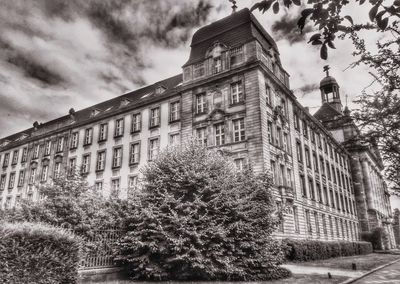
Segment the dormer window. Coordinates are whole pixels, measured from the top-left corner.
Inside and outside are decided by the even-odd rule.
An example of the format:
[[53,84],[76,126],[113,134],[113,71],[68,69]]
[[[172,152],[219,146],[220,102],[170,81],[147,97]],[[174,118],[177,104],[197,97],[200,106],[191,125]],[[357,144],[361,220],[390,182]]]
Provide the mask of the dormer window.
[[155,91],[156,94],[161,94],[167,89],[163,86],[158,86]]
[[99,114],[101,112],[97,109],[93,109],[91,112],[91,117],[93,117]]
[[222,71],[222,61],[220,56],[216,57],[215,57],[213,61],[213,74],[218,73]]
[[194,78],[196,78],[204,76],[205,72],[204,64],[203,62],[201,63],[195,64],[194,67]]
[[243,62],[244,58],[243,46],[242,46],[235,48],[231,49],[230,53],[230,57],[231,65],[239,64],[239,63]]
[[125,98],[121,100],[120,107],[122,107],[128,105],[130,102],[130,100]]

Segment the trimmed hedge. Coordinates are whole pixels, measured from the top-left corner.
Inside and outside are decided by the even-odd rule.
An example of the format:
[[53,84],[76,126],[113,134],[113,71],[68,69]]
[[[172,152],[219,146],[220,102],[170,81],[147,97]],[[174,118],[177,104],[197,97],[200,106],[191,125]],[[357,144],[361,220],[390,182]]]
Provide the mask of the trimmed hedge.
[[335,257],[347,256],[363,254],[367,254],[372,252],[372,244],[368,242],[358,242],[336,241],[303,240],[289,239],[285,239],[281,242],[286,245],[286,259],[292,261],[305,261],[318,260],[330,258]]
[[37,284],[52,283],[77,283],[78,277],[79,254],[80,242],[70,233],[62,229],[38,223],[0,223],[0,270],[1,280],[5,283],[33,283]]

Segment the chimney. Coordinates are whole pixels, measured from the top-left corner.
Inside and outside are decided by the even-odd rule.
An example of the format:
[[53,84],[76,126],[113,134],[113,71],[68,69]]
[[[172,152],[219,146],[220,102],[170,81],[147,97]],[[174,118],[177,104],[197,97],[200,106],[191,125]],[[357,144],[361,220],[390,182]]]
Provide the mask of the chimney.
[[70,118],[74,120],[75,118],[75,112],[74,108],[70,108],[69,113]]

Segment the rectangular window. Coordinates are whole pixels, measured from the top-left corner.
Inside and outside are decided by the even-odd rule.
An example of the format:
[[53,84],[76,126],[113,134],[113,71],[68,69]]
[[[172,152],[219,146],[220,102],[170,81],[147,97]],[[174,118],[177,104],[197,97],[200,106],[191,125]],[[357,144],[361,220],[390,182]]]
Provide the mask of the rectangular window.
[[138,182],[138,177],[136,176],[129,176],[128,179],[128,188],[131,189],[136,189]]
[[18,183],[18,187],[20,187],[24,185],[25,173],[25,171],[24,170],[20,170],[19,172]]
[[71,134],[71,138],[70,149],[76,149],[78,146],[79,136],[79,132],[75,132]]
[[277,185],[278,179],[277,169],[275,161],[271,160],[270,163],[271,167],[272,181],[275,185],[276,183]]
[[6,153],[4,156],[3,165],[3,167],[7,167],[9,163],[10,155],[10,153]]
[[292,179],[292,174],[291,169],[287,168],[287,174],[286,176],[287,186],[291,187],[293,186]]
[[180,119],[180,102],[178,101],[176,102],[174,102],[170,103],[170,122],[172,122],[176,121]]
[[311,167],[310,152],[308,148],[309,147],[305,147],[305,153],[306,165],[308,168],[312,168]]
[[290,145],[288,133],[284,132],[283,135],[283,149],[288,153],[290,153]]
[[327,237],[328,235],[327,229],[326,218],[325,214],[322,214],[322,218],[323,232],[324,236]]
[[204,64],[203,62],[201,63],[196,64],[193,66],[194,72],[193,70],[194,78],[196,78],[201,77],[205,75],[205,71]]
[[320,233],[319,219],[319,215],[317,211],[314,211],[314,216],[316,231],[316,232],[319,237]]
[[276,130],[275,145],[279,147],[282,147],[283,142],[282,139],[282,131],[280,127],[277,127]]
[[87,128],[86,130],[85,128],[84,142],[83,146],[87,146],[91,144],[92,144],[93,130],[92,128]]
[[207,107],[206,99],[206,95],[207,94],[204,93],[196,95],[196,112],[197,114],[201,114],[206,112],[206,105]]
[[180,134],[178,133],[173,133],[175,134],[170,134],[169,137],[169,145],[171,146],[175,146],[180,145]]
[[64,137],[62,136],[60,137],[58,137],[56,144],[56,152],[58,153],[63,151],[64,147]]
[[111,182],[111,188],[112,192],[117,193],[120,191],[120,179],[118,178],[116,179],[112,179]]
[[153,139],[152,138],[149,142],[149,161],[150,161],[154,160],[157,156],[159,152],[159,139],[157,138]]
[[34,184],[36,180],[36,173],[37,169],[35,168],[31,169],[31,170],[29,178],[29,184]]
[[274,137],[273,126],[271,121],[268,121],[267,124],[267,128],[268,134],[267,132],[268,138],[268,142],[273,145],[274,143]]
[[328,161],[326,161],[326,167],[328,180],[331,180],[331,172],[330,165]]
[[26,147],[24,147],[22,151],[21,163],[25,163],[27,160],[28,152],[28,148]]
[[130,157],[129,161],[130,165],[139,163],[140,157],[140,144],[139,142],[137,143],[132,143],[130,147]]
[[113,153],[113,157],[112,168],[117,168],[121,167],[122,163],[122,146],[120,147],[114,148]]
[[151,109],[150,114],[150,127],[156,127],[160,125],[160,108],[158,107]]
[[313,179],[310,177],[308,180],[309,189],[310,195],[311,200],[315,200],[315,195],[314,186]]
[[328,221],[329,219],[329,225],[331,234],[331,238],[334,238],[334,231],[333,227],[332,216],[329,216]]
[[45,142],[44,149],[44,156],[49,156],[51,152],[51,141],[49,140]]
[[235,104],[240,103],[244,101],[244,96],[243,92],[242,83],[243,82],[239,81],[232,84],[231,85],[231,104]]
[[235,159],[234,162],[236,167],[238,171],[242,171],[244,170],[246,166],[245,163],[245,159],[243,158],[237,158],[239,159]]
[[124,132],[124,118],[120,118],[115,121],[115,124],[114,137],[119,137],[123,136]]
[[239,142],[245,140],[245,129],[244,118],[240,118],[240,119],[233,120],[234,141],[235,142]]
[[302,192],[302,196],[305,197],[307,197],[307,191],[306,186],[305,179],[304,175],[300,175],[300,183]]
[[105,169],[106,155],[106,150],[102,150],[104,151],[100,151],[97,153],[96,170],[97,171],[103,171]]
[[298,209],[295,205],[293,208],[293,211],[294,225],[295,231],[296,233],[300,233],[299,218],[298,213]]
[[215,125],[214,124],[215,134],[215,145],[217,146],[224,145],[225,143],[225,130],[224,123],[220,123]]
[[307,124],[305,120],[302,120],[303,132],[304,137],[308,138],[308,129]]
[[323,158],[321,155],[319,156],[320,164],[319,162],[320,166],[322,175],[325,175],[325,163]]
[[299,163],[303,163],[303,159],[302,150],[301,142],[297,140],[296,142],[297,158]]
[[81,173],[84,174],[88,174],[90,169],[90,154],[86,154],[82,156],[82,160]]
[[311,235],[312,233],[312,229],[311,220],[310,211],[307,209],[306,208],[305,213],[306,217],[305,215],[306,224],[308,233],[309,234]]
[[108,123],[104,123],[99,125],[99,131],[98,142],[102,142],[107,140],[108,132]]
[[319,173],[319,168],[317,156],[314,150],[313,153],[313,159],[314,171],[317,173]]
[[322,194],[321,185],[318,183],[316,183],[317,193],[317,201],[319,201],[322,205],[323,201]]
[[330,190],[330,199],[331,207],[334,208],[335,208],[335,205],[334,194],[332,190]]
[[141,113],[137,113],[132,115],[132,121],[131,132],[133,133],[142,131],[141,130]]
[[271,87],[267,84],[265,84],[266,92],[266,101],[267,105],[272,106],[272,94]]
[[48,175],[48,171],[49,167],[48,165],[44,165],[42,168],[42,172],[40,180],[42,181],[40,182],[44,182],[47,181]]
[[6,181],[6,174],[2,174],[0,178],[0,191],[3,191],[5,189]]
[[299,117],[297,113],[294,113],[294,128],[299,131],[300,127],[300,122]]
[[200,128],[196,129],[196,139],[199,144],[203,146],[207,146],[207,128],[205,127]]
[[11,164],[14,165],[18,163],[19,154],[19,150],[14,150],[13,153],[12,161]]
[[322,149],[322,147],[321,134],[319,133],[317,133],[317,144],[320,149]]
[[10,173],[9,180],[8,189],[12,189],[14,188],[15,180],[15,174],[16,176],[15,172],[11,172],[13,173]]
[[311,141],[314,145],[316,141],[315,137],[315,134],[314,130],[310,128]]
[[69,175],[73,175],[75,173],[76,169],[76,158],[72,158],[70,159],[69,160]]
[[59,178],[61,174],[61,164],[62,166],[61,162],[56,162],[54,168],[54,176],[55,178]]
[[218,73],[222,71],[222,61],[220,56],[213,58],[213,74],[214,74]]
[[324,193],[325,205],[329,206],[327,205],[329,205],[328,194],[328,189],[325,185],[323,188],[324,189]]
[[243,62],[244,58],[243,46],[239,46],[241,47],[234,48],[230,50],[230,61],[231,65],[239,64],[239,63]]
[[95,184],[95,189],[97,192],[101,192],[103,188],[103,182],[101,181],[96,181]]

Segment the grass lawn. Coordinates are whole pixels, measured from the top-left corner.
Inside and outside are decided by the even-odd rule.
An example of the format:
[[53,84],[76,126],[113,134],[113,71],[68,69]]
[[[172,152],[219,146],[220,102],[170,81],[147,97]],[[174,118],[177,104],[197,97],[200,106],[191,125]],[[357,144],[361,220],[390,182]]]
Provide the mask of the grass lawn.
[[378,254],[372,253],[372,254],[357,256],[341,257],[307,262],[303,262],[289,263],[294,264],[305,266],[325,267],[341,269],[347,269],[352,270],[352,263],[356,263],[357,270],[370,270],[389,262],[393,261],[397,259],[400,259],[400,255]]

